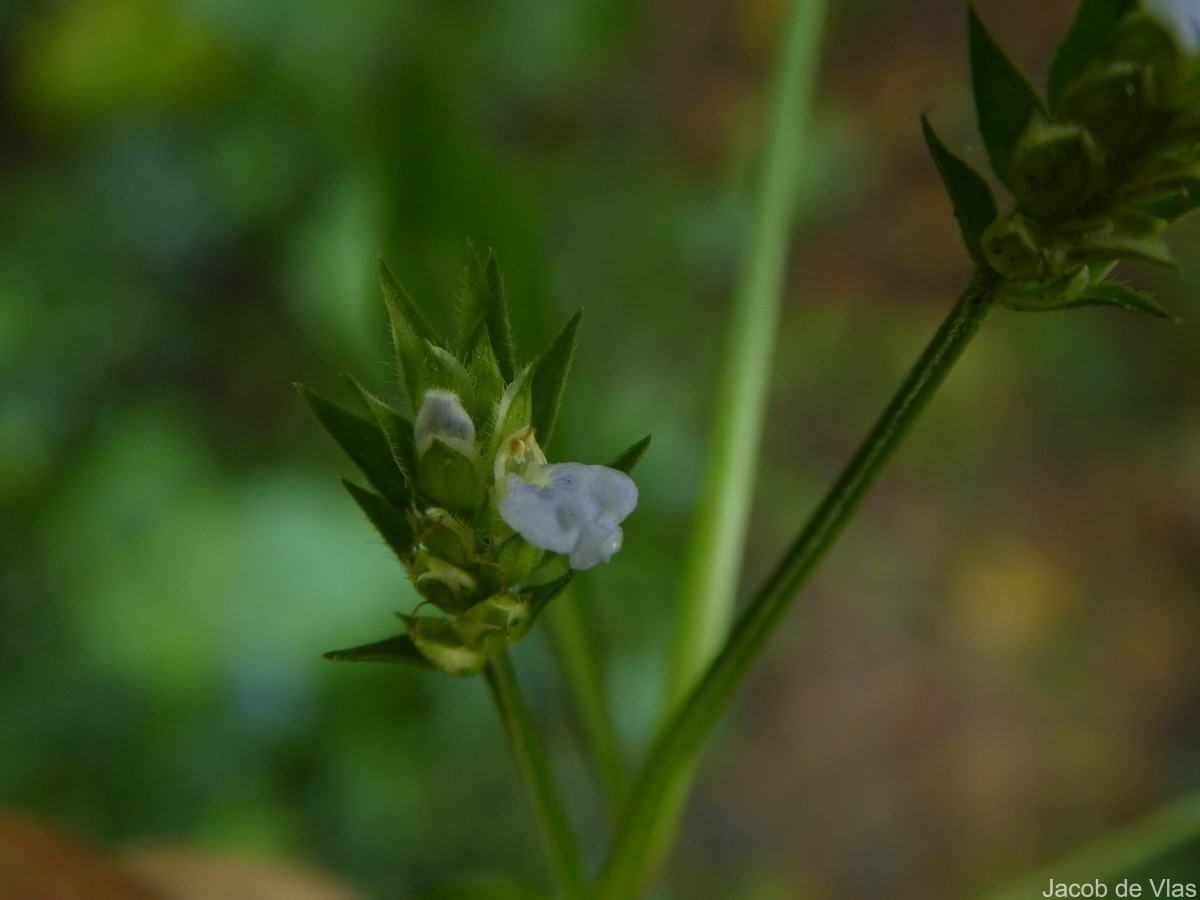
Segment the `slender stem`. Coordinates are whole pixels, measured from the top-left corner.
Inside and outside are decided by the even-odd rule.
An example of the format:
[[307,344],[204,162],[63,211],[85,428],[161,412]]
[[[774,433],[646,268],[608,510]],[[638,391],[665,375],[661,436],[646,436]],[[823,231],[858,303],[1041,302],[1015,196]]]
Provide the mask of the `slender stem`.
[[574,837],[544,749],[537,734],[505,649],[500,648],[489,656],[485,671],[488,684],[534,806],[540,830],[550,861],[554,877],[562,897],[572,900],[587,900],[594,895],[585,873],[579,849]]
[[731,620],[761,438],[783,286],[788,237],[796,213],[796,181],[803,162],[803,132],[810,117],[826,0],[792,0],[779,50],[759,183],[740,281],[734,295],[722,369],[717,385],[712,432],[698,510],[683,568],[664,719],[671,715],[724,642]]
[[1105,882],[1133,874],[1133,870],[1181,847],[1200,835],[1200,791],[1193,791],[1126,827],[1113,831],[1079,850],[1059,860],[1036,875],[990,896],[990,900],[1023,900],[1044,895],[1049,878],[1066,884],[1099,881]]
[[574,703],[586,746],[595,768],[611,816],[615,819],[619,814],[628,788],[629,774],[620,750],[610,709],[605,693],[594,638],[595,629],[591,627],[582,604],[584,598],[576,584],[570,584],[543,614],[543,620],[549,625],[553,648]]
[[976,274],[862,445],[770,577],[741,616],[725,646],[667,728],[660,733],[631,792],[631,801],[604,873],[601,896],[614,899],[634,897],[663,849],[653,839],[662,832],[661,819],[671,814],[671,800],[679,794],[679,781],[686,778],[699,748],[815,566],[834,541],[873,482],[960,355],[991,308],[993,284],[989,278]]

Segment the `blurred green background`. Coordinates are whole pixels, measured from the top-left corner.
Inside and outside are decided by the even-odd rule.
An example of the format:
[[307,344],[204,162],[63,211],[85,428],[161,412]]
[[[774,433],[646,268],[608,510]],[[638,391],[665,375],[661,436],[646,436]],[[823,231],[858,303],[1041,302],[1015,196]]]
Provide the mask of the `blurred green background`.
[[[389,634],[389,614],[413,603],[402,572],[335,481],[351,469],[300,406],[293,380],[348,401],[339,371],[389,390],[387,327],[372,269],[381,253],[415,298],[448,327],[468,240],[499,251],[523,356],[539,348],[576,306],[587,307],[564,428],[551,456],[600,462],[649,431],[656,442],[638,472],[643,496],[619,558],[581,581],[608,653],[608,679],[630,756],[643,748],[659,702],[677,569],[702,466],[713,373],[737,266],[781,0],[344,1],[19,0],[0,9],[0,801],[112,847],[170,839],[326,866],[378,897],[412,896],[452,874],[500,872],[545,881],[531,814],[483,685],[393,668],[322,663],[320,652]],[[1183,225],[1172,237],[1183,273],[1125,272],[1184,318],[1179,327],[1108,311],[994,316],[791,617],[708,754],[663,896],[715,898],[955,898],[1006,881],[1200,783],[1200,228]],[[951,144],[983,162],[969,119],[963,12],[958,0],[847,0],[833,4],[788,290],[743,591],[752,590],[856,444],[967,278],[967,262],[916,121],[928,111]],[[522,643],[515,659],[565,781],[591,858],[602,853],[603,821],[543,638]],[[1035,78],[1071,14],[1069,4],[991,0],[980,10]],[[1200,880],[1185,852],[1149,871]]]

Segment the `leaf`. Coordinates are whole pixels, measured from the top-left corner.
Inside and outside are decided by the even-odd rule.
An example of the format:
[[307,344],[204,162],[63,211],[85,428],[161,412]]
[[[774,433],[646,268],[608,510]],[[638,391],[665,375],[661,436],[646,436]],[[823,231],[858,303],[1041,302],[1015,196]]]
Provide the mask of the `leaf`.
[[1129,311],[1140,312],[1178,323],[1179,319],[1149,297],[1122,284],[1110,282],[1091,286],[1076,300],[1068,305],[1072,307],[1093,306],[1115,306]]
[[1070,254],[1072,259],[1084,263],[1101,263],[1121,259],[1129,259],[1152,263],[1170,268],[1178,268],[1178,264],[1173,258],[1165,242],[1157,238],[1139,238],[1131,236],[1095,238],[1078,242],[1071,248]]
[[504,393],[505,385],[489,339],[484,332],[477,340],[468,371],[475,388],[475,408],[470,412],[477,425],[477,439],[485,445],[490,436],[494,421],[495,410]]
[[1106,47],[1120,20],[1136,6],[1134,0],[1082,0],[1066,33],[1056,49],[1049,70],[1047,85],[1047,99],[1050,111],[1056,115],[1060,109],[1069,86]]
[[326,400],[302,385],[296,387],[305,403],[330,435],[355,463],[367,479],[382,495],[399,508],[404,508],[411,503],[411,494],[406,480],[381,429],[376,425]]
[[1013,152],[1023,132],[1034,115],[1044,114],[1041,102],[1033,88],[991,35],[972,4],[969,8],[969,39],[973,89],[980,133],[987,148],[994,173],[1000,181],[1009,186],[1009,174]]
[[396,409],[370,392],[351,374],[347,378],[376,422],[384,436],[395,462],[408,480],[415,474],[416,459],[413,434],[413,423]]
[[417,649],[409,635],[400,635],[380,641],[340,650],[331,651],[323,654],[323,658],[335,661],[396,663],[409,665],[429,670],[436,670],[436,666]]
[[1196,181],[1156,197],[1151,200],[1139,204],[1139,210],[1149,215],[1171,222],[1200,207],[1200,181]]
[[437,345],[427,342],[422,382],[422,396],[427,389],[436,388],[450,391],[456,394],[467,409],[474,408],[474,387],[466,368],[450,353]]
[[500,443],[515,432],[526,428],[531,424],[532,414],[532,383],[531,370],[532,366],[528,366],[517,375],[515,380],[506,387],[504,394],[496,410],[495,425],[487,459],[493,459]]
[[547,605],[564,590],[571,580],[573,573],[570,571],[555,580],[536,587],[528,592],[528,602],[530,609],[530,622],[532,623]]
[[606,465],[610,468],[615,469],[629,475],[648,449],[653,435],[648,435],[619,454]]
[[425,361],[427,343],[437,343],[431,328],[419,310],[392,274],[383,259],[379,257],[378,265],[382,288],[390,319],[399,375],[411,408],[415,412],[420,408],[420,387]]
[[537,432],[540,446],[546,447],[553,435],[565,389],[567,377],[575,349],[578,327],[582,312],[580,308],[570,318],[535,365],[532,378],[532,424]]
[[465,271],[460,316],[461,331],[458,353],[461,358],[473,349],[481,332],[487,332],[503,378],[507,382],[514,378],[516,371],[515,351],[506,297],[495,251],[489,250],[485,261],[473,248],[469,248],[469,261]]
[[365,489],[346,479],[342,479],[342,484],[396,556],[407,566],[412,560],[414,537],[412,523],[404,510],[398,508],[381,496]]
[[967,163],[948,149],[936,133],[926,117],[922,115],[922,129],[926,143],[949,195],[968,253],[977,266],[986,269],[989,265],[980,242],[981,234],[997,216],[997,206],[991,190],[984,178]]

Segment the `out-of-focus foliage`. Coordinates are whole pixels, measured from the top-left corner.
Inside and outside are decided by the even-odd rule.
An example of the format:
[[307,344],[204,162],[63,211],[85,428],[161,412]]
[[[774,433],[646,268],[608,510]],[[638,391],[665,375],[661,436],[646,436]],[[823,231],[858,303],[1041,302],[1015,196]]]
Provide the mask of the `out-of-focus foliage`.
[[[746,179],[779,5],[774,2],[449,2],[237,3],[226,0],[61,0],[0,7],[0,789],[0,800],[114,845],[152,835],[297,856],[329,866],[382,897],[412,892],[447,875],[504,871],[541,879],[532,821],[482,688],[412,671],[322,663],[320,650],[374,637],[380,615],[414,603],[400,568],[336,485],[346,468],[291,393],[296,379],[349,402],[329,373],[352,369],[383,393],[397,390],[373,265],[379,252],[447,332],[468,238],[502,258],[521,357],[529,357],[576,306],[588,308],[556,445],[567,459],[573,434],[615,455],[633,434],[655,432],[654,448],[638,468],[642,499],[617,562],[588,574],[588,605],[611,650],[610,680],[627,744],[640,748],[657,708],[675,566],[695,495],[715,349],[738,256]],[[1200,461],[1199,258],[1183,233],[1174,240],[1184,276],[1129,274],[1185,318],[1178,328],[1109,313],[994,318],[812,588],[705,769],[678,861],[680,895],[779,897],[955,896],[1015,874],[1196,783]],[[929,110],[953,147],[971,145],[961,5],[955,1],[850,0],[836,5],[793,272],[746,582],[757,581],[837,469],[966,277],[967,265],[916,117]],[[593,853],[597,820],[545,648],[531,639],[515,660],[579,807],[575,811]],[[1042,67],[1071,10],[1027,0],[981,10],[1025,70]]]

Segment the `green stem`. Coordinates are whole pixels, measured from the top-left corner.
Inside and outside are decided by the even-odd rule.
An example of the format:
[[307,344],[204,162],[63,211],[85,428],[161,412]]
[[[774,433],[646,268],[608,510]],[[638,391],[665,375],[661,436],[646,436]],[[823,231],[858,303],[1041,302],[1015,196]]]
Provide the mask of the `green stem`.
[[671,715],[725,640],[731,618],[751,502],[781,300],[789,233],[796,211],[796,182],[803,160],[803,130],[809,120],[826,0],[793,0],[779,50],[761,172],[741,278],[734,296],[721,374],[718,381],[709,451],[698,510],[685,559],[669,676],[666,716]]
[[672,802],[692,767],[695,755],[809,575],[853,514],[857,506],[992,308],[993,280],[977,273],[857,452],[770,577],[741,616],[719,656],[655,742],[631,793],[631,801],[605,870],[601,895],[616,900],[634,897],[663,850],[658,842],[663,818],[673,813]]
[[537,734],[506,651],[502,647],[489,656],[485,671],[488,684],[534,806],[539,827],[550,861],[554,877],[562,897],[572,900],[587,900],[594,895],[585,873],[579,849],[574,837],[545,752]]
[[629,775],[619,747],[610,708],[604,690],[594,636],[595,630],[588,621],[579,588],[573,583],[546,610],[542,618],[549,626],[554,652],[566,679],[588,752],[595,767],[610,815],[615,819],[619,814],[627,792]]
[[1200,791],[1195,791],[1125,827],[1114,831],[1051,865],[1037,875],[998,893],[990,895],[990,900],[1023,900],[1044,895],[1049,878],[1064,883],[1090,883],[1097,879],[1106,882],[1134,874],[1133,870],[1178,849],[1200,835]]
[[[666,726],[726,638],[732,615],[753,494],[754,478],[763,427],[783,287],[788,238],[796,212],[796,180],[803,163],[803,132],[810,118],[827,0],[792,0],[778,53],[761,171],[740,279],[734,295],[721,372],[717,385],[708,458],[683,568],[661,729]],[[664,848],[672,842],[690,783],[690,766],[679,772],[654,834],[647,837],[653,848]]]

